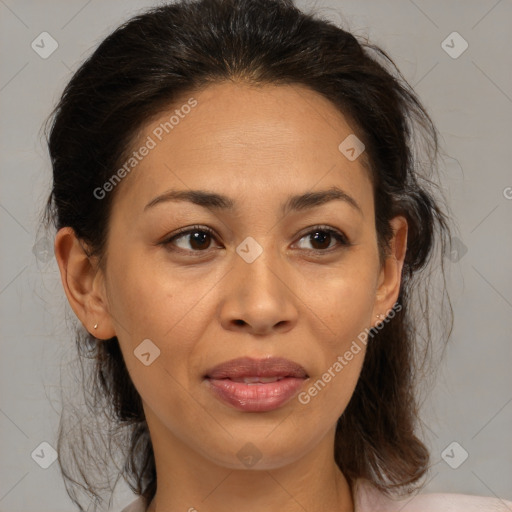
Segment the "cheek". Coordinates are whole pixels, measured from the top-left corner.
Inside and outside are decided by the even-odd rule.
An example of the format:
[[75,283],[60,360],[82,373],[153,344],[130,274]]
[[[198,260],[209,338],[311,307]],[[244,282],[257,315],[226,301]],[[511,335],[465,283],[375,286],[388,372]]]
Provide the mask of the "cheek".
[[[163,268],[146,256],[127,255],[121,267],[112,257],[108,275],[110,311],[125,362],[135,384],[144,398],[144,389],[148,394],[161,392],[167,396],[182,396],[183,387],[188,387],[190,378],[197,363],[197,349],[196,344],[209,320],[208,313],[205,309],[208,300],[200,300],[204,293],[197,293],[198,288],[186,278],[178,278],[167,268]],[[145,367],[141,354],[149,353],[145,361],[151,364]]]
[[193,351],[193,340],[198,338],[200,327],[193,321],[197,300],[197,294],[186,294],[179,284],[170,282],[160,270],[133,259],[126,261],[122,268],[118,267],[111,271],[110,280],[112,308],[111,313],[125,364],[135,387],[143,400],[153,411],[157,411],[165,417],[173,417],[179,411],[185,415],[195,416],[201,413],[195,400],[190,400],[189,394],[183,392],[191,386],[188,370],[191,366]]
[[331,272],[320,280],[316,280],[315,287],[311,286],[312,282],[308,279],[301,292],[305,303],[317,319],[318,326],[325,337],[327,344],[331,349],[342,350],[346,344],[350,345],[350,341],[371,325],[376,290],[375,286],[376,278],[375,271],[368,265],[351,265],[347,264]]
[[[309,384],[297,398],[304,415],[304,421],[308,421],[308,414],[313,414],[325,428],[334,424],[343,413],[351,398],[357,383],[366,352],[366,334],[370,326],[373,302],[372,301],[371,286],[360,282],[361,286],[351,290],[352,280],[340,280],[330,284],[328,296],[319,294],[315,303],[310,306],[323,313],[321,321],[317,321],[312,330],[316,332],[315,360],[319,363],[315,366],[315,374],[311,376]],[[322,328],[325,335],[317,335]]]
[[363,264],[361,258],[358,264],[352,262],[334,272],[328,278],[322,279],[314,292],[303,289],[303,295],[306,299],[307,309],[313,313],[310,317],[314,323],[310,329],[316,339],[316,348],[319,364],[316,368],[316,373],[301,402],[306,405],[311,404],[318,413],[335,420],[343,411],[349,401],[357,382],[366,351],[366,335],[372,324],[372,315],[375,298],[376,273],[371,258],[367,258],[368,264]]
[[192,306],[193,294],[187,292],[186,282],[171,279],[169,269],[164,268],[146,255],[133,252],[126,251],[124,258],[116,258],[114,254],[110,255],[108,272],[109,298],[110,312],[116,325],[116,331],[119,327],[118,336],[130,340],[134,343],[147,338],[161,340],[165,334],[171,332],[175,325],[185,316]]

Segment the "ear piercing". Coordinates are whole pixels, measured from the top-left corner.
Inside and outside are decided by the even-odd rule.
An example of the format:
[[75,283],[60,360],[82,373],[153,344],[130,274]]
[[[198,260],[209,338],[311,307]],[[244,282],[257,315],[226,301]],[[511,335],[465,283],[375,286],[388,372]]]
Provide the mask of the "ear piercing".
[[382,314],[377,314],[376,317],[377,318],[379,319],[384,318],[384,315]]
[[94,329],[97,329],[98,325],[97,322],[94,326]]

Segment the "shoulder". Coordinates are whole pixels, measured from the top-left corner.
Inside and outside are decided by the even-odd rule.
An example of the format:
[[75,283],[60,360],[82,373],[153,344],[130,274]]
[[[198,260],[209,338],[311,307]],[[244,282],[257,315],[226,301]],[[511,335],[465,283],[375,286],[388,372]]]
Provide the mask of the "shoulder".
[[121,512],[145,512],[146,510],[146,506],[145,501],[142,497],[138,497],[137,499],[124,508],[123,508]]
[[393,499],[384,495],[367,481],[358,480],[354,488],[354,497],[357,512],[395,512],[399,510],[403,512],[512,512],[512,502],[496,498],[467,495],[443,493],[436,493],[414,494],[406,498],[399,498]]
[[[356,484],[354,489],[356,512],[397,512],[398,509],[402,512],[512,512],[512,502],[495,498],[456,494],[417,494],[407,498],[393,499],[386,496],[368,482],[359,479]],[[143,498],[139,497],[120,512],[145,512],[146,508]]]

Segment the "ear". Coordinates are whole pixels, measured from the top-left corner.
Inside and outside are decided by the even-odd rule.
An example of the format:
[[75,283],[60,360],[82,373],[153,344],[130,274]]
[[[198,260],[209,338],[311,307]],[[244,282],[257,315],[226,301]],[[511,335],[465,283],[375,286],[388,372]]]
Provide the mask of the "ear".
[[375,316],[379,314],[386,316],[389,310],[393,307],[397,300],[399,295],[401,282],[401,275],[407,247],[407,234],[408,226],[406,218],[402,216],[396,216],[390,222],[393,231],[393,235],[390,241],[390,248],[382,267],[379,275],[373,314],[372,321],[373,326],[380,322]]
[[[54,245],[55,256],[59,267],[62,283],[69,303],[74,312],[85,328],[95,337],[101,339],[109,339],[116,335],[114,330],[109,312],[104,283],[104,275],[94,258],[88,256],[72,228],[64,227],[57,232]],[[93,328],[97,324],[97,329]]]

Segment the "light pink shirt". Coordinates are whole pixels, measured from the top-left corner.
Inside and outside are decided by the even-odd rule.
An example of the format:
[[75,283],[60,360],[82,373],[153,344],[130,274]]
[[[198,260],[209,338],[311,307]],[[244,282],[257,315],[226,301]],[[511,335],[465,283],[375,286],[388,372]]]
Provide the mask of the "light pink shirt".
[[[359,479],[356,483],[354,490],[355,512],[512,512],[512,501],[491,497],[485,497],[456,494],[435,494],[431,493],[417,494],[405,499],[392,499],[387,497],[367,481]],[[145,512],[143,499],[140,497],[121,511],[123,512]]]

